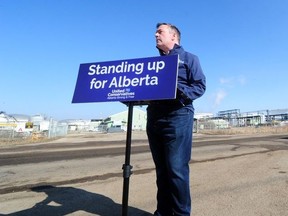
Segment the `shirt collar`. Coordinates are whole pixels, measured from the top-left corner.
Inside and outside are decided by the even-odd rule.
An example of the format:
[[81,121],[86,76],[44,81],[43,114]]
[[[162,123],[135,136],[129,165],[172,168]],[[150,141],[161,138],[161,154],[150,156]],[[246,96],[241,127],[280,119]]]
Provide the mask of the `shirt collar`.
[[168,54],[166,54],[163,50],[159,49],[156,45],[156,47],[158,50],[161,56],[168,55],[171,55],[169,54],[173,53],[173,51],[179,48],[181,48],[181,46],[177,44],[174,44],[174,46],[172,50],[170,50]]

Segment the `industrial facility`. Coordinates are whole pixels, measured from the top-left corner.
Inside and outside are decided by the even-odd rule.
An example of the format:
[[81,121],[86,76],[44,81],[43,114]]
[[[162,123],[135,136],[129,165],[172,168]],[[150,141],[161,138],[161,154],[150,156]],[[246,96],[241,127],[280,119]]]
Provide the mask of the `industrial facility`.
[[[85,120],[81,119],[73,119],[57,121],[52,118],[48,118],[43,115],[35,115],[31,116],[20,114],[8,114],[4,112],[0,112],[0,138],[6,138],[10,139],[27,137],[32,136],[38,136],[50,138],[64,136],[69,133],[82,132],[112,133],[115,132],[125,132],[127,129],[127,122],[128,110],[114,114],[103,119],[89,119]],[[202,130],[225,129],[233,127],[244,127],[277,126],[283,126],[288,125],[288,109],[263,110],[248,112],[240,112],[240,109],[230,109],[232,110],[219,111],[216,116],[211,113],[196,113],[195,116],[194,132],[198,132]],[[146,112],[138,108],[134,108],[133,113],[132,130],[146,130]]]
[[216,116],[207,115],[203,115],[197,118],[197,125],[198,129],[222,129],[234,127],[249,127],[253,126],[257,127],[264,126],[281,126],[288,125],[288,109],[264,110],[255,111],[247,112],[240,112],[240,109],[233,109],[231,110],[219,111]]

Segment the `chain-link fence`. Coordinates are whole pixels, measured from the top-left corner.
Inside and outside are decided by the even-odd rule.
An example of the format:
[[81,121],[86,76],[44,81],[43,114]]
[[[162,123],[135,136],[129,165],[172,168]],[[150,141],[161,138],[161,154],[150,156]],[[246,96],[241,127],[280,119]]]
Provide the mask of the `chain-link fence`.
[[236,123],[236,124],[232,121],[230,121],[218,118],[204,118],[202,119],[196,119],[194,122],[194,128],[193,132],[195,133],[212,134],[238,134],[261,133],[288,133],[288,121],[272,121],[268,123],[264,124],[259,123],[258,118],[253,119],[249,121],[249,124],[240,124]]
[[4,127],[0,128],[0,143],[11,142],[15,142],[31,140],[34,141],[34,140],[49,139],[66,136],[68,132],[68,125],[64,123],[59,123],[55,121],[51,121],[47,130],[39,130],[36,128],[30,129],[32,130],[27,130],[19,132],[16,131],[14,127]]

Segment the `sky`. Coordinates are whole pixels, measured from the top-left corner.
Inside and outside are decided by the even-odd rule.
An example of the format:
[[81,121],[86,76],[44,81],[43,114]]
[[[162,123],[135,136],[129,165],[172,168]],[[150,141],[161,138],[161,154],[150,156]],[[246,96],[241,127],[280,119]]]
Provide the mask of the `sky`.
[[183,0],[173,1],[169,0],[145,1],[125,0],[119,1],[113,0],[0,0],[0,110],[10,114],[21,114],[32,115],[41,114],[58,120],[69,119],[80,119],[105,118],[112,114],[127,110],[126,106],[119,102],[81,103],[71,103],[77,79],[80,64],[85,63],[110,61],[158,56],[158,51],[155,46],[155,39],[156,23],[161,22],[167,22],[176,25],[182,33],[181,44],[184,49],[198,56],[207,80],[207,90],[202,97],[194,101],[195,113],[211,113],[215,115],[220,111],[238,109],[242,112],[262,110],[284,109],[288,108],[288,0]]

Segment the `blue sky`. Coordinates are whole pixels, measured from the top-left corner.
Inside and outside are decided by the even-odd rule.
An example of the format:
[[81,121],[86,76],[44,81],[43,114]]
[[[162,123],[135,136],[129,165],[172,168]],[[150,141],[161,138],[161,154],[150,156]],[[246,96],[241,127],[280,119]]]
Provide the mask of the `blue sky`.
[[73,118],[104,118],[112,114],[126,110],[126,106],[118,102],[73,104],[71,102],[77,78],[80,63],[98,62],[157,56],[154,37],[156,22],[169,22],[178,26],[182,34],[181,45],[187,50],[198,56],[207,79],[207,90],[204,96],[194,102],[196,112],[209,112],[215,114],[219,111],[234,109],[238,109],[242,112],[259,110],[288,108],[288,92],[287,88],[288,70],[288,0],[190,0],[177,0],[140,1],[126,0],[121,1],[83,0],[0,0],[0,27],[1,31],[0,50],[0,111],[4,111],[9,114],[25,114],[29,115],[42,114],[59,120]]

